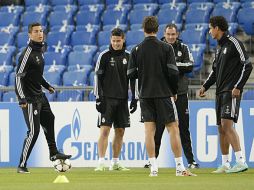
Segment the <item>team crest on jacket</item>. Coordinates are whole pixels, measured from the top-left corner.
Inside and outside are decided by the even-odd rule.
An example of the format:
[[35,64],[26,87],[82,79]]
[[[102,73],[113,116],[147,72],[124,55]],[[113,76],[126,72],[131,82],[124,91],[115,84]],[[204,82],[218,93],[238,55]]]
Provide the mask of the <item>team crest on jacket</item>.
[[127,61],[125,57],[123,60],[123,63],[124,65],[127,64]]
[[40,64],[40,60],[38,56],[36,56],[36,61],[39,65]]
[[182,56],[182,52],[180,51],[179,50],[177,54],[179,57]]

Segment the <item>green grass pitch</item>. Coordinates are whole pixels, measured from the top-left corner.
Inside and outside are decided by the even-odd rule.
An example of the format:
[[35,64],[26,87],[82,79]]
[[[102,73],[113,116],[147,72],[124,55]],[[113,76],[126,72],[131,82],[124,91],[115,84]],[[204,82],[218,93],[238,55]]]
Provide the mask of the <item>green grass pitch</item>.
[[192,172],[197,174],[197,177],[175,177],[175,169],[170,169],[164,168],[159,170],[159,177],[148,177],[149,169],[137,168],[131,168],[131,171],[122,172],[116,171],[94,172],[92,168],[72,168],[69,172],[63,173],[71,183],[63,184],[54,184],[53,182],[59,173],[55,172],[53,168],[30,168],[30,174],[16,174],[16,168],[0,168],[0,190],[59,190],[126,190],[185,190],[183,189],[192,190],[232,190],[236,189],[243,190],[254,190],[254,169],[250,169],[245,172],[237,174],[211,174],[212,169],[200,169],[192,170]]

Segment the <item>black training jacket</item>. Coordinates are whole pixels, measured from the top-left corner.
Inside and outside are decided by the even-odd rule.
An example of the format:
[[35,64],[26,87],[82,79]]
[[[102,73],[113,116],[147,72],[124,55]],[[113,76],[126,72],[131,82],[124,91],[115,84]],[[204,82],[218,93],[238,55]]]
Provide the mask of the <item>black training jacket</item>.
[[19,59],[16,72],[15,85],[15,91],[18,97],[20,103],[24,103],[28,102],[29,103],[33,102],[39,98],[37,97],[41,97],[42,93],[42,86],[47,89],[50,87],[50,86],[43,77],[44,63],[43,51],[44,43],[40,43],[32,41],[31,41],[22,53]]
[[[194,60],[192,54],[187,45],[181,42],[181,40],[177,39],[175,43],[170,45],[174,46],[173,47],[175,55],[176,60],[176,64],[179,70],[179,74],[178,89],[177,94],[180,95],[187,94],[188,92],[189,79],[184,75],[187,73],[188,73],[192,72]],[[165,39],[165,37],[164,36],[161,40],[167,43]]]
[[212,70],[209,76],[203,85],[206,91],[216,82],[216,94],[218,94],[227,91],[231,91],[236,88],[242,91],[244,86],[248,79],[251,73],[252,69],[252,65],[247,54],[243,45],[239,40],[232,36],[227,32],[225,32],[222,37],[218,42],[218,46],[216,50],[215,58],[213,63]]
[[125,47],[121,50],[114,50],[111,45],[110,47],[101,53],[100,54],[97,61],[95,71],[95,80],[94,93],[96,97],[96,98],[100,98],[101,96],[119,99],[128,99],[129,80],[127,77],[127,65],[129,58],[129,53],[125,48]]
[[149,36],[144,39],[140,44],[133,48],[131,53],[130,58],[128,65],[128,77],[133,78],[138,78],[138,90],[140,98],[154,98],[169,97],[177,93],[178,69],[176,77],[173,78],[171,77],[172,80],[169,80],[169,75],[168,68],[173,66],[177,69],[176,64],[175,58],[174,51],[171,45],[163,42],[158,39],[154,36]]

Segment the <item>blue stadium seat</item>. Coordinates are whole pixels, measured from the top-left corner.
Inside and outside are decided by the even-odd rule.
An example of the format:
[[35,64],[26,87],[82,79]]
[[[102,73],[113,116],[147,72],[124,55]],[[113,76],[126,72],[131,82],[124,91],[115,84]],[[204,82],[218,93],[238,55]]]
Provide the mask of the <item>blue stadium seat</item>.
[[63,65],[45,65],[44,68],[44,72],[56,72],[60,73],[61,76],[63,73],[66,69],[67,68]]
[[182,23],[182,13],[176,9],[161,9],[158,13],[158,20],[159,24],[178,23]]
[[[213,1],[215,4],[223,2],[228,2],[228,0],[213,0]],[[230,2],[238,2],[240,0],[230,0]]]
[[186,12],[186,24],[193,23],[207,23],[209,22],[209,18],[210,14],[209,10],[203,10],[197,9],[199,10],[191,9]]
[[[106,0],[105,4],[106,2],[106,5],[119,4],[119,0]],[[122,0],[121,3],[124,4],[130,4],[131,2],[131,0]]]
[[147,3],[154,3],[157,1],[155,0],[133,0],[133,4]]
[[206,45],[205,44],[201,45],[203,44],[191,44],[193,45],[189,45],[189,48],[192,53],[194,61],[193,70],[193,72],[197,72],[200,71],[203,65],[204,60],[203,56],[204,58],[204,54],[206,47]]
[[130,25],[130,30],[139,30],[143,31],[142,24],[134,24]]
[[247,90],[247,91],[243,93],[242,99],[245,100],[253,100],[254,98],[254,90]]
[[205,33],[207,33],[209,29],[209,24],[205,23],[195,23],[193,24],[186,24],[185,27],[186,30],[192,30],[205,31]]
[[86,25],[77,25],[76,27],[76,31],[79,31],[92,32],[96,34],[100,31],[100,26],[98,25],[94,25],[88,24]]
[[12,72],[9,74],[8,85],[9,86],[14,86],[15,84],[15,82],[16,72]]
[[[183,41],[183,43],[190,44],[205,44],[206,42],[206,31],[204,30],[195,30],[189,29],[191,30],[183,30],[180,36],[182,37],[180,37]],[[191,35],[191,39],[190,37]]]
[[69,43],[69,34],[66,32],[49,32],[47,36],[47,40],[48,46],[55,46],[60,44],[61,46],[66,45],[70,44]]
[[[187,2],[188,4],[191,4],[191,3],[196,3],[196,2],[199,2],[199,3],[202,2],[203,3],[203,2],[211,2],[212,0],[187,0]],[[214,0],[213,1],[214,1]]]
[[95,45],[77,45],[73,47],[73,51],[80,51],[82,52],[91,54],[93,56],[95,55],[98,49],[99,48]]
[[98,4],[102,3],[102,0],[77,0],[77,1],[80,6],[85,5],[89,5]]
[[71,38],[71,44],[72,46],[79,45],[96,45],[96,37],[94,33],[93,32],[77,31],[75,32],[73,32]]
[[35,12],[42,13],[46,15],[48,15],[48,14],[51,10],[51,6],[47,5],[40,4],[38,5],[34,5],[27,7],[26,8],[26,12]]
[[24,26],[28,26],[30,23],[37,22],[41,23],[42,26],[46,26],[47,22],[46,24],[46,13],[44,12],[45,13],[33,12],[25,12],[23,15],[22,21],[22,25]]
[[14,36],[4,32],[0,32],[0,46],[6,45],[11,46],[14,44]]
[[68,57],[68,63],[69,67],[71,65],[92,65],[93,55],[93,54],[89,52],[90,53],[86,53],[81,51],[74,51],[70,53]]
[[45,65],[66,65],[66,55],[62,53],[52,52],[46,52],[44,53]]
[[6,46],[0,46],[0,66],[3,65],[13,65],[13,57],[16,50],[16,47],[12,46],[8,46],[4,45]]
[[96,72],[92,71],[89,76],[89,84],[90,86],[94,86],[94,77],[95,73]]
[[18,33],[17,37],[17,41],[16,41],[18,49],[19,48],[21,48],[27,46],[27,45],[29,41],[28,33],[26,32],[20,32],[21,33]]
[[79,71],[86,72],[88,74],[92,69],[92,65],[69,65],[67,70],[70,71]]
[[152,11],[140,10],[131,10],[129,14],[130,24],[141,24],[143,22],[143,18],[146,16],[152,16],[153,14],[153,12]]
[[17,102],[18,100],[15,92],[14,91],[11,91],[3,93],[3,102]]
[[103,31],[111,31],[115,28],[119,28],[123,30],[125,33],[127,31],[128,27],[128,25],[122,24],[118,25],[104,25],[103,27]]
[[4,12],[0,12],[0,27],[4,26],[15,25],[13,26],[18,26],[19,24],[19,15],[15,13]]
[[76,24],[79,25],[85,25],[89,24],[94,25],[99,25],[100,23],[100,17],[99,13],[95,12],[85,11],[79,11],[76,16]]
[[94,91],[92,91],[94,90],[90,91],[88,97],[88,101],[95,101],[96,99],[95,94],[94,96]]
[[25,0],[25,5],[28,7],[29,6],[43,4],[44,5],[48,4],[48,0]]
[[159,7],[157,3],[143,3],[145,4],[141,3],[143,4],[134,4],[133,9],[134,10],[143,10],[152,12],[152,14],[155,14],[157,11]]
[[126,45],[128,46],[132,45],[136,45],[142,42],[143,41],[145,36],[144,37],[144,33],[145,32],[141,31],[137,30],[139,31],[128,31],[126,34]]
[[[254,35],[254,8],[243,8],[239,10],[238,15],[238,21],[239,25],[243,28],[246,34],[250,35]],[[247,13],[249,14],[246,14]]]
[[74,4],[74,0],[50,0],[52,6],[62,5],[66,5],[71,4],[69,5]]
[[213,3],[209,2],[193,2],[195,3],[191,3],[189,6],[190,11],[191,10],[195,9],[193,10],[204,10],[209,12],[209,15],[213,9],[214,5]]
[[68,86],[84,86],[86,83],[88,71],[84,71],[80,70],[82,71],[68,71],[63,74],[63,85]]
[[109,49],[109,45],[103,45],[99,47],[99,52],[101,52],[107,49]]
[[79,7],[79,10],[80,12],[85,11],[94,12],[98,14],[100,17],[101,15],[104,10],[104,5],[102,4],[90,4],[88,5],[84,5]]
[[78,7],[76,5],[72,5],[68,4],[69,5],[58,5],[54,7],[53,6],[53,11],[56,12],[64,12],[68,14],[71,13],[69,14],[74,15],[77,11]]
[[111,31],[102,31],[98,33],[98,45],[100,46],[105,45],[109,45],[110,43],[110,41]]
[[254,1],[250,0],[252,1],[246,2],[245,2],[241,4],[242,8],[253,8],[254,10]]
[[232,10],[234,9],[219,7],[215,7],[212,13],[212,16],[221,16],[225,17],[228,22],[236,22],[236,11]]
[[186,8],[187,7],[185,3],[165,3],[167,4],[163,4],[160,6],[160,10],[166,9],[169,10],[167,9],[173,10],[175,9],[176,10],[180,13],[183,14],[185,12]]
[[50,85],[54,86],[58,86],[62,85],[62,83],[61,76],[59,72],[44,72],[44,73],[43,75],[45,79]]
[[60,102],[64,102],[68,101],[69,102],[84,101],[83,92],[78,90],[69,90],[67,91],[68,90],[60,92],[57,95],[57,101]]
[[13,66],[9,66],[3,65],[5,66],[0,66],[0,86],[7,86],[9,82],[9,75],[13,70]]
[[241,7],[241,3],[237,2],[233,2],[231,1],[229,2],[220,2],[215,5],[215,8],[219,8],[230,9],[234,11],[235,13],[235,15],[240,8]]
[[62,26],[52,26],[50,29],[50,31],[55,32],[65,32],[69,34],[71,34],[75,29],[76,28],[72,25],[64,25]]
[[0,28],[0,33],[6,33],[13,36],[17,36],[16,35],[19,30],[19,27],[10,25],[11,26],[1,27]]
[[0,7],[0,12],[5,12],[14,13],[20,16],[24,10],[24,7],[22,6],[16,6],[12,5],[10,6],[4,6]]
[[51,13],[49,17],[49,21],[50,27],[55,26],[72,25],[74,24],[73,20],[73,16],[72,13],[68,13],[61,11],[55,11]]
[[127,12],[125,11],[118,11],[111,9],[106,9],[104,12],[103,16],[102,17],[102,21],[104,25],[108,25],[121,24],[126,24],[127,22]]
[[171,2],[175,1],[175,3],[181,3],[184,1],[182,0],[158,0],[158,3],[160,4],[164,4],[173,3]]

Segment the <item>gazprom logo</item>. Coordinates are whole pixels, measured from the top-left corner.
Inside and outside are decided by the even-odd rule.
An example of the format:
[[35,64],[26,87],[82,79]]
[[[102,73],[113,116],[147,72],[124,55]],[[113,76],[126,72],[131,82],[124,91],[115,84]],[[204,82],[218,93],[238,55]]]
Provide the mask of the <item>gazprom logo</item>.
[[[59,133],[57,137],[57,144],[59,148],[59,149],[64,150],[64,144],[66,140],[72,137],[72,133],[76,141],[78,140],[81,130],[81,122],[80,115],[78,109],[75,109],[72,120],[72,123],[64,126],[59,132]],[[77,153],[76,152],[76,157],[74,154],[72,158],[73,159],[75,159],[81,155],[82,151],[82,145],[78,142],[71,142],[71,147],[75,148]]]
[[78,110],[76,109],[73,116],[72,125],[72,129],[75,140],[76,139],[77,141],[80,134],[81,129],[81,125],[80,116]]

